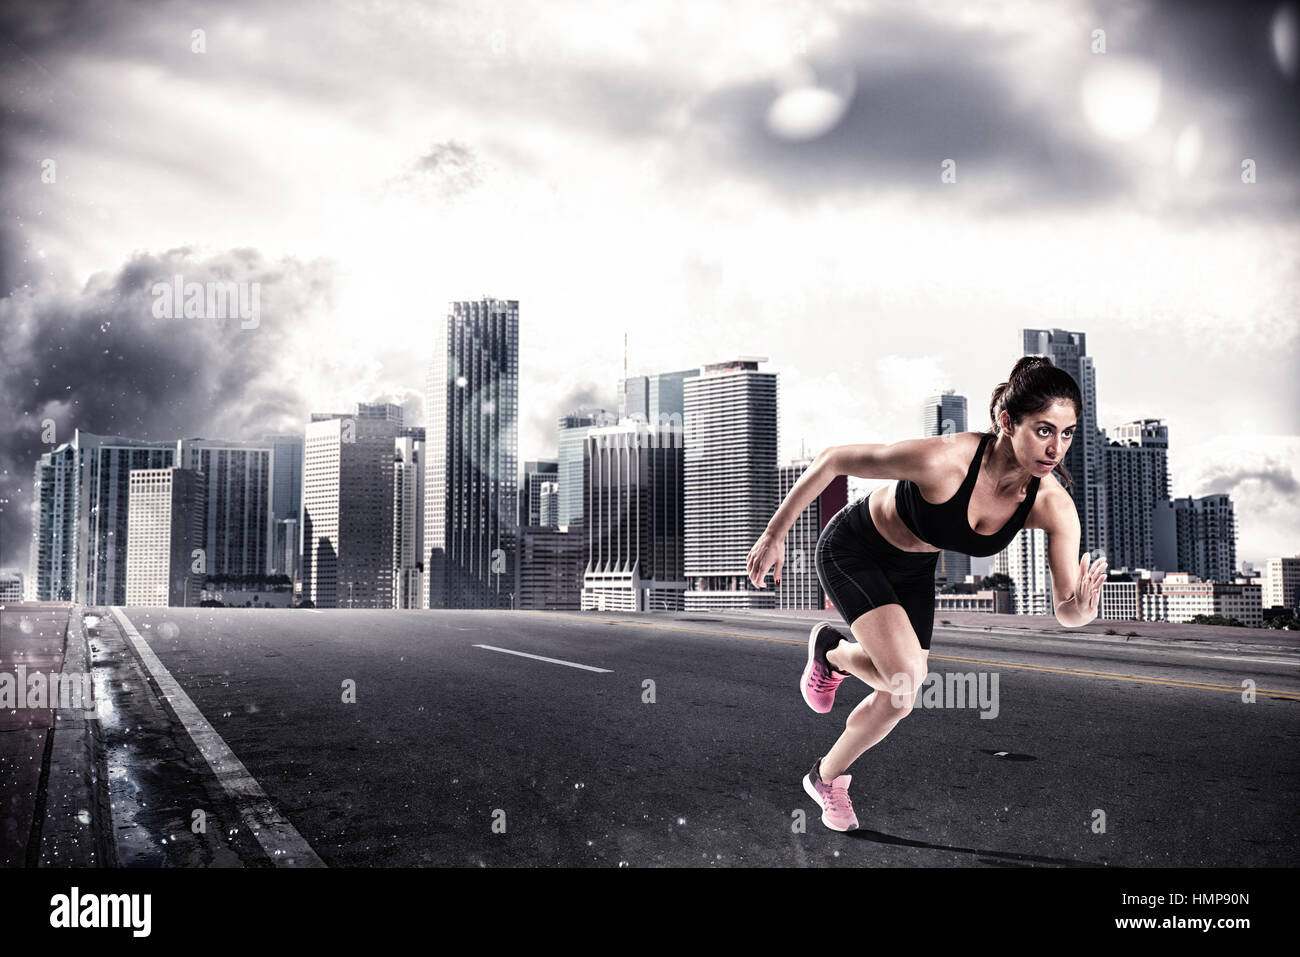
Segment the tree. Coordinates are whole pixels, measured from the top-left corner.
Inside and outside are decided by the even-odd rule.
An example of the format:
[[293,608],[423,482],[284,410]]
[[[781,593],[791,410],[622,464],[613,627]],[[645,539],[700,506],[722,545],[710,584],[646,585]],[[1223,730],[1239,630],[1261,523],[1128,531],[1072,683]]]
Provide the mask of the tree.
[[980,589],[995,589],[1010,590],[1014,582],[1010,577],[1002,573],[995,573],[982,579],[980,583]]
[[1234,617],[1215,614],[1211,615],[1199,614],[1194,616],[1190,623],[1197,624],[1226,626],[1237,627],[1244,627],[1244,623]]

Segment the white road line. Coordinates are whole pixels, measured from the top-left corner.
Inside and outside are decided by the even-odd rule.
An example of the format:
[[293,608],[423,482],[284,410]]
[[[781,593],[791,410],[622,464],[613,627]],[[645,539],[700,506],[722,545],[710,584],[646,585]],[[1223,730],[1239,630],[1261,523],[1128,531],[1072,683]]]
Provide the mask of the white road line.
[[200,752],[238,808],[245,824],[258,840],[276,867],[326,867],[324,863],[295,828],[279,814],[255,779],[202,714],[119,607],[113,606],[111,611]]
[[1212,655],[1202,654],[1195,657],[1235,661],[1263,663],[1285,665],[1290,665],[1294,666],[1298,663],[1296,659],[1287,659],[1265,658],[1250,657],[1227,655]]
[[475,647],[511,654],[534,659],[601,673],[612,673],[611,670],[527,653],[486,645],[476,644]]

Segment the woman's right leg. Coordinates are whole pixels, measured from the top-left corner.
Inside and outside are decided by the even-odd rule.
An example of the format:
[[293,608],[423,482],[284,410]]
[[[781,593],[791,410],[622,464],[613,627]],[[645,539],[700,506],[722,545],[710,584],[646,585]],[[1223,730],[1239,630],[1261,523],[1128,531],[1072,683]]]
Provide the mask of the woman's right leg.
[[928,672],[928,651],[922,648],[902,604],[890,603],[881,605],[855,619],[851,628],[858,645],[843,642],[827,656],[832,664],[861,678],[876,689],[857,706],[847,719],[845,731],[821,762],[820,773],[823,781],[828,782],[845,771],[865,751],[883,739],[912,708],[916,693]]

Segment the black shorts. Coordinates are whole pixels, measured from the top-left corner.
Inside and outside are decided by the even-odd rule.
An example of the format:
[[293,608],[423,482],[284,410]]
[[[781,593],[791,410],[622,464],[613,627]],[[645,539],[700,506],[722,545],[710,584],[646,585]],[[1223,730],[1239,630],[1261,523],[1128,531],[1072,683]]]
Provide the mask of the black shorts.
[[910,552],[899,549],[881,535],[871,518],[867,497],[846,506],[834,515],[823,530],[816,547],[815,566],[820,583],[833,604],[849,625],[867,611],[885,604],[896,603],[903,607],[923,649],[929,649],[933,630],[935,599],[934,579],[940,552]]

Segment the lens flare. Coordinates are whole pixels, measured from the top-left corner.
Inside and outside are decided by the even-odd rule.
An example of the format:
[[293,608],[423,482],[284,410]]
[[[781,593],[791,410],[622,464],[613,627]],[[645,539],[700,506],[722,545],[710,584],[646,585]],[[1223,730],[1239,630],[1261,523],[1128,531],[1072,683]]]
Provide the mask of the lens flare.
[[1159,111],[1161,95],[1161,75],[1156,68],[1139,59],[1108,54],[1094,56],[1097,62],[1086,72],[1081,89],[1081,98],[1084,114],[1094,131],[1105,138],[1117,141],[1127,141],[1139,137],[1150,129]]

